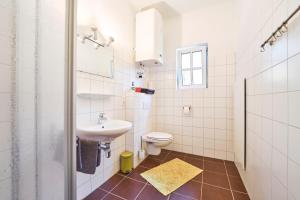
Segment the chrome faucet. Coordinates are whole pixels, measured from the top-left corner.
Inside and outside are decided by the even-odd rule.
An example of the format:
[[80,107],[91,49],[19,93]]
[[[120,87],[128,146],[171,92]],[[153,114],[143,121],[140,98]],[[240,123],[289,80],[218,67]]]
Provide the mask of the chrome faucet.
[[101,124],[99,125],[103,124],[103,121],[108,119],[104,116],[106,114],[102,112],[100,114],[99,112],[98,120],[98,124]]

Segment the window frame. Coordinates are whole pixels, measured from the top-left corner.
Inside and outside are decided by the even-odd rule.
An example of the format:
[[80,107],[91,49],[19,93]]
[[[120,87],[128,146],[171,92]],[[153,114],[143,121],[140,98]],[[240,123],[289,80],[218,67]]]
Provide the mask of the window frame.
[[[199,44],[187,47],[176,49],[176,73],[177,81],[176,86],[177,84],[177,89],[181,89],[200,88],[207,88],[208,86],[208,82],[207,78],[208,74],[207,72],[208,62],[208,44],[206,43],[203,43]],[[192,56],[194,52],[198,52],[201,51],[202,61],[202,67],[193,67],[193,56]],[[200,70],[198,69],[202,69],[202,84],[194,84],[193,81],[193,71],[196,70]],[[182,54],[186,54],[189,53],[190,55],[190,68],[186,69],[182,69]],[[183,79],[182,72],[184,71],[190,71],[191,75],[191,84],[189,85],[183,85]]]

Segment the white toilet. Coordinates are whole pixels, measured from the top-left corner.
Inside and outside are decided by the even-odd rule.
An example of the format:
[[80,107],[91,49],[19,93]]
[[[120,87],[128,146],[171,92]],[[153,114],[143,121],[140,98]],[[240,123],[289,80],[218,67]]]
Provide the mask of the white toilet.
[[145,143],[146,141],[146,150],[149,155],[159,155],[162,147],[165,147],[172,143],[173,139],[173,137],[172,135],[168,133],[158,132],[152,132],[142,136],[142,139]]

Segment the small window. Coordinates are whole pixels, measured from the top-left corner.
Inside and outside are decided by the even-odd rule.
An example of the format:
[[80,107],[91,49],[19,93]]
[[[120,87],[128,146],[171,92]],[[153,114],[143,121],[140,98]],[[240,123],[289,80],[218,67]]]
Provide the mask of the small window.
[[200,44],[202,45],[197,45],[185,48],[181,48],[176,50],[177,56],[177,87],[180,88],[206,88],[207,86],[207,51],[208,49],[207,44]]

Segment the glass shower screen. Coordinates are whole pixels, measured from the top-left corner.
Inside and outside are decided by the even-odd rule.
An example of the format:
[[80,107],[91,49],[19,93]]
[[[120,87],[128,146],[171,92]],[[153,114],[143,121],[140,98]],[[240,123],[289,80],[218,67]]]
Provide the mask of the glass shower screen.
[[71,88],[66,85],[66,77],[68,72],[66,62],[68,54],[66,50],[68,46],[66,34],[68,29],[67,10],[68,0],[0,0],[0,14],[1,18],[0,31],[0,69],[9,76],[4,79],[0,79],[0,85],[7,85],[6,91],[0,86],[0,110],[5,112],[0,119],[0,199],[10,200],[63,200],[67,191],[66,184],[68,180],[66,166],[70,158],[66,147],[68,138],[65,134],[70,134],[66,128],[66,95]]

